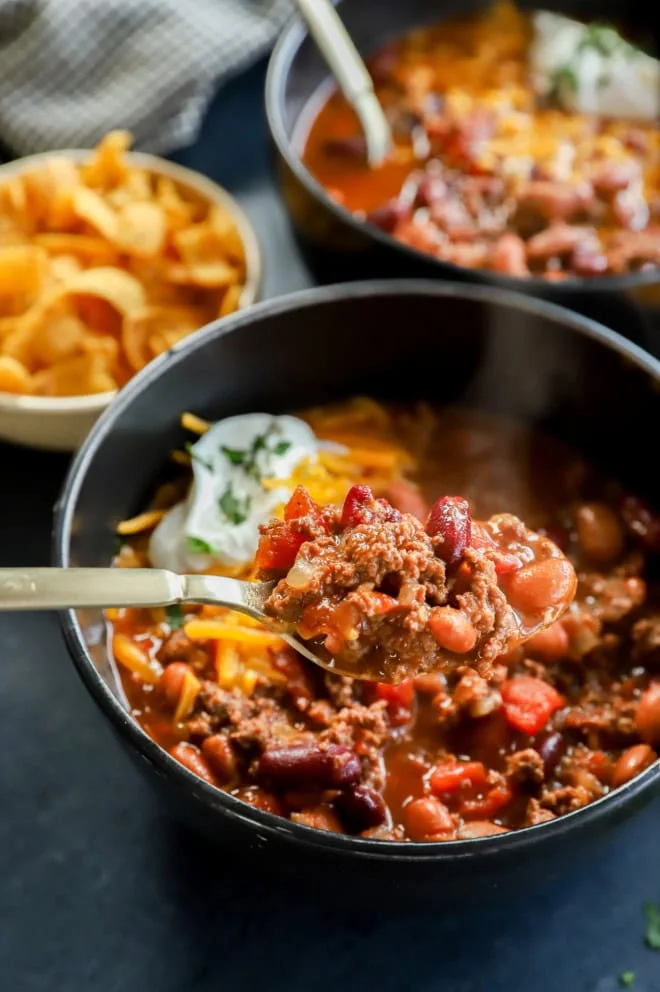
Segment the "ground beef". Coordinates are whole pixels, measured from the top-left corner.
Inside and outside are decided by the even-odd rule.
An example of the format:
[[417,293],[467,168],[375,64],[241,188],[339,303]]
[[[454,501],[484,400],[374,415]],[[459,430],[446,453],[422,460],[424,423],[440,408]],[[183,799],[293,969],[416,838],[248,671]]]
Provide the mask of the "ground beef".
[[[449,670],[470,663],[482,678],[497,679],[496,660],[516,644],[526,620],[523,607],[515,612],[500,584],[500,576],[514,573],[560,555],[548,539],[533,534],[513,515],[501,514],[484,524],[473,523],[466,500],[445,496],[434,505],[425,525],[415,516],[397,510],[363,486],[351,489],[342,508],[313,509],[306,491],[298,489],[285,512],[285,524],[277,521],[263,527],[259,555],[267,574],[284,574],[264,606],[267,613],[328,654],[340,670],[371,678],[394,682],[428,671]],[[571,566],[563,558],[551,567],[565,568],[566,598],[571,599],[575,581]],[[283,547],[297,546],[296,557],[278,572],[276,565]],[[304,515],[289,521],[287,516],[304,506]]]
[[195,670],[204,671],[208,663],[208,656],[206,651],[201,645],[190,640],[184,630],[179,629],[171,632],[163,642],[158,653],[158,658],[162,665],[167,665],[176,661],[188,662]]
[[339,744],[352,750],[361,757],[363,767],[363,781],[374,788],[381,789],[385,779],[383,763],[382,748],[388,738],[390,729],[387,717],[387,703],[377,702],[367,706],[354,704],[350,707],[342,709],[335,715],[327,729],[321,732],[318,739],[323,744]]
[[537,786],[544,782],[545,774],[544,761],[537,751],[532,748],[528,748],[514,753],[506,757],[506,774],[513,781],[524,786]]

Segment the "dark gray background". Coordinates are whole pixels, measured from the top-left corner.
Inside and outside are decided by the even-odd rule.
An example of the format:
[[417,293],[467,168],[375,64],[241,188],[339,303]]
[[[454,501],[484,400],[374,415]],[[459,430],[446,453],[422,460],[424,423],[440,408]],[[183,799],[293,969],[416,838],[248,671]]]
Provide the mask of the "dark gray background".
[[[331,913],[305,893],[305,879],[293,878],[286,892],[264,877],[246,878],[229,862],[218,865],[202,842],[166,817],[118,746],[75,674],[52,616],[0,615],[0,988],[13,992],[211,992],[217,990],[417,990],[428,992],[614,992],[621,971],[636,971],[635,992],[660,991],[660,954],[644,947],[642,902],[660,899],[659,801],[619,832],[607,849],[597,851],[576,875],[522,903],[491,907],[459,917],[446,914],[439,890],[436,912],[400,914],[393,905],[374,919],[363,911],[361,892],[347,889],[345,914]],[[271,174],[262,104],[263,65],[223,90],[212,107],[199,142],[176,159],[213,177],[235,192],[254,222],[265,251],[267,297],[308,286],[311,281],[292,240]],[[51,514],[69,459],[0,445],[0,564],[48,564]]]

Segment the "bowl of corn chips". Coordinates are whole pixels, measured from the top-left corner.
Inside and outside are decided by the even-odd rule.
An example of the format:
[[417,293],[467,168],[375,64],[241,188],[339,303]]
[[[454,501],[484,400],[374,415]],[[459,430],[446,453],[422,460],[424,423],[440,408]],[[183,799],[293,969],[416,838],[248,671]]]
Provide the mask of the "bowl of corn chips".
[[261,257],[256,235],[242,210],[229,194],[210,179],[158,157],[130,151],[131,136],[122,130],[108,133],[94,150],[67,150],[30,156],[0,166],[0,439],[50,450],[74,450],[119,389],[147,363],[208,323],[249,305],[257,299],[261,275]]

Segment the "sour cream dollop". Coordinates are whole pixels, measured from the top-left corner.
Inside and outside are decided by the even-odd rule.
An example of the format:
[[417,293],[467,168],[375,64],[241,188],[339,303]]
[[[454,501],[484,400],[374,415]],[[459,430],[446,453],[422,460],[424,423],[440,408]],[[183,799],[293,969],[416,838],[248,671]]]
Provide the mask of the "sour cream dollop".
[[319,450],[329,446],[317,438],[308,424],[295,417],[254,413],[224,419],[214,424],[191,448],[193,479],[188,497],[169,511],[152,533],[149,550],[153,566],[180,572],[204,570],[214,564],[240,566],[249,564],[255,556],[259,538],[259,525],[268,521],[277,507],[288,500],[291,487],[264,488],[262,479],[288,479],[303,460],[316,461]]
[[657,120],[660,113],[660,62],[624,40],[612,27],[596,24],[587,25],[550,11],[537,11],[533,16],[534,37],[530,53],[532,85],[540,96],[554,95],[566,110],[577,113],[637,120]]

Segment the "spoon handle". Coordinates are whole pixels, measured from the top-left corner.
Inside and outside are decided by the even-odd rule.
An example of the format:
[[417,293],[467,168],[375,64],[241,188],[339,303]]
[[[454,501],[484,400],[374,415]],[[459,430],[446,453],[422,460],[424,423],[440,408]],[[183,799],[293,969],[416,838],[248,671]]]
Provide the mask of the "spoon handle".
[[136,607],[168,606],[186,602],[208,603],[229,607],[257,618],[261,616],[261,606],[272,588],[271,583],[253,583],[225,577],[209,575],[180,575],[170,571],[146,568],[131,569],[109,568],[17,568],[0,569],[0,611],[37,610],[54,610],[72,608]]
[[357,49],[330,0],[297,0],[297,6],[306,23],[310,33],[334,76],[342,92],[357,113],[362,125],[367,144],[369,163],[373,166],[379,165],[389,150],[391,143],[391,132],[383,110],[375,95],[371,77]]

